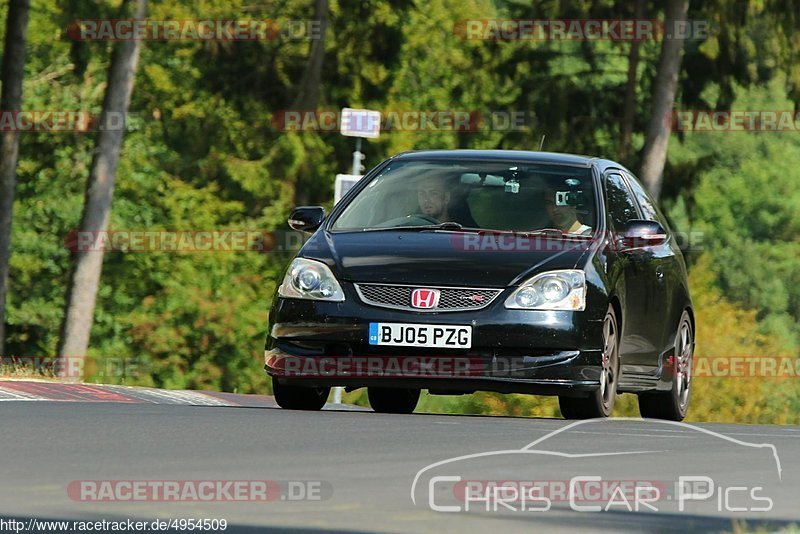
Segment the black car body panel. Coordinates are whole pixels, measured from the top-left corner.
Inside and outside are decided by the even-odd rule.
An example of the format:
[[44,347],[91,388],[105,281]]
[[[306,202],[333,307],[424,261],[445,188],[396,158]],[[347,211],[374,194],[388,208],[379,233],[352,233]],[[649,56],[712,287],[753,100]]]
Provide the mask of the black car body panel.
[[319,260],[328,265],[340,280],[364,282],[389,282],[399,284],[442,285],[443,281],[450,280],[453,273],[458,273],[457,283],[448,283],[443,285],[493,287],[507,287],[515,284],[540,268],[557,269],[573,268],[585,251],[588,243],[581,241],[574,243],[553,243],[555,251],[539,250],[512,251],[504,253],[490,250],[465,250],[472,242],[487,239],[486,234],[453,232],[442,230],[409,233],[402,231],[316,233],[300,252],[307,258]]

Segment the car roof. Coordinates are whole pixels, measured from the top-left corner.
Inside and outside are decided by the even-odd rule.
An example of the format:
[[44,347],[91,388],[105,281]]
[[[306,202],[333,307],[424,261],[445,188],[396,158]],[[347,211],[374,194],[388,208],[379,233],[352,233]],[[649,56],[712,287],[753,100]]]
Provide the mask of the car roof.
[[433,159],[498,160],[509,160],[524,161],[534,163],[542,163],[576,165],[589,167],[594,163],[604,167],[608,164],[618,165],[613,162],[590,156],[562,153],[531,151],[509,150],[489,150],[459,149],[457,150],[427,150],[406,152],[396,155],[395,159],[409,160],[418,159]]

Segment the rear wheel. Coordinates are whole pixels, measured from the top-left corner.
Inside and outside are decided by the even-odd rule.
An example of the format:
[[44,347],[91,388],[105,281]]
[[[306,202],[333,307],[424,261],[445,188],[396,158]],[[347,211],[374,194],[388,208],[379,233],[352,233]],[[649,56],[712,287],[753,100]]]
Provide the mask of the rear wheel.
[[608,417],[611,413],[616,399],[620,364],[619,359],[619,347],[618,324],[613,307],[609,305],[603,324],[603,342],[602,365],[600,380],[600,387],[587,397],[580,398],[559,396],[559,404],[563,417],[567,419],[584,419]]
[[273,380],[273,392],[277,403],[281,408],[297,410],[319,411],[325,405],[330,391],[330,387],[308,387],[280,384],[277,380]]
[[673,358],[673,372],[672,389],[668,391],[639,394],[638,398],[640,415],[646,418],[654,418],[675,421],[680,421],[684,419],[688,410],[691,387],[694,339],[691,323],[688,312],[684,311],[680,321],[675,343],[675,354]]
[[368,387],[368,396],[371,407],[375,412],[382,413],[388,413],[409,414],[413,412],[417,405],[420,394],[420,389],[406,389],[390,388]]

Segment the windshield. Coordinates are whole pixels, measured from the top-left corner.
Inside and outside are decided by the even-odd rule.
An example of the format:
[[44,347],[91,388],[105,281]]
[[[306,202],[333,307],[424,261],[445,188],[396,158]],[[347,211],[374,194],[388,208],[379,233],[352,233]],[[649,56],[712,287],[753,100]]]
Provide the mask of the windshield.
[[394,162],[372,179],[349,204],[333,223],[331,230],[373,230],[395,228],[427,228],[435,225],[447,230],[473,229],[522,232],[553,230],[569,235],[592,235],[595,226],[595,198],[590,168],[550,164],[533,164],[525,162],[414,160]]

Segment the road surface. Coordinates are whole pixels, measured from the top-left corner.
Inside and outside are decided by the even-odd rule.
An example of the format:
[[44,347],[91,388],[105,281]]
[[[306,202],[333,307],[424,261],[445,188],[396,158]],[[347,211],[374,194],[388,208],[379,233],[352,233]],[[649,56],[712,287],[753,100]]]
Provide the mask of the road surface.
[[[577,526],[596,531],[733,531],[732,517],[750,527],[800,525],[800,427],[705,424],[694,428],[647,421],[606,421],[574,426],[534,446],[576,456],[513,454],[517,450],[569,424],[565,420],[420,414],[384,415],[362,410],[287,411],[277,408],[269,397],[207,396],[223,402],[207,401],[189,392],[180,401],[156,390],[106,390],[106,398],[89,399],[61,392],[61,399],[48,401],[38,385],[5,389],[0,381],[0,478],[0,518],[7,520],[143,520],[186,518],[226,519],[229,532],[300,531],[467,532],[529,531],[534,528],[571,533]],[[587,466],[596,466],[604,478],[660,480],[665,488],[677,473],[707,475],[722,484],[762,484],[773,503],[770,511],[731,512],[720,506],[716,496],[694,504],[694,511],[677,512],[674,492],[657,512],[628,512],[623,505],[592,513],[575,511],[566,500],[554,498],[548,511],[485,510],[476,505],[471,511],[441,512],[431,510],[427,483],[435,472],[500,479],[535,477],[540,480],[567,480],[586,473]],[[96,500],[101,493],[82,495],[74,488],[85,481],[210,481],[274,481],[280,491],[268,500],[207,502],[134,500],[106,502]],[[433,463],[477,453],[471,460],[455,460],[416,475]],[[433,498],[433,502],[452,502],[450,488]],[[289,482],[313,497],[287,494]],[[504,455],[478,456],[485,451],[511,451]],[[744,444],[774,444],[776,456],[767,448]],[[410,498],[416,476],[416,505]],[[134,398],[125,402],[114,396]]]

